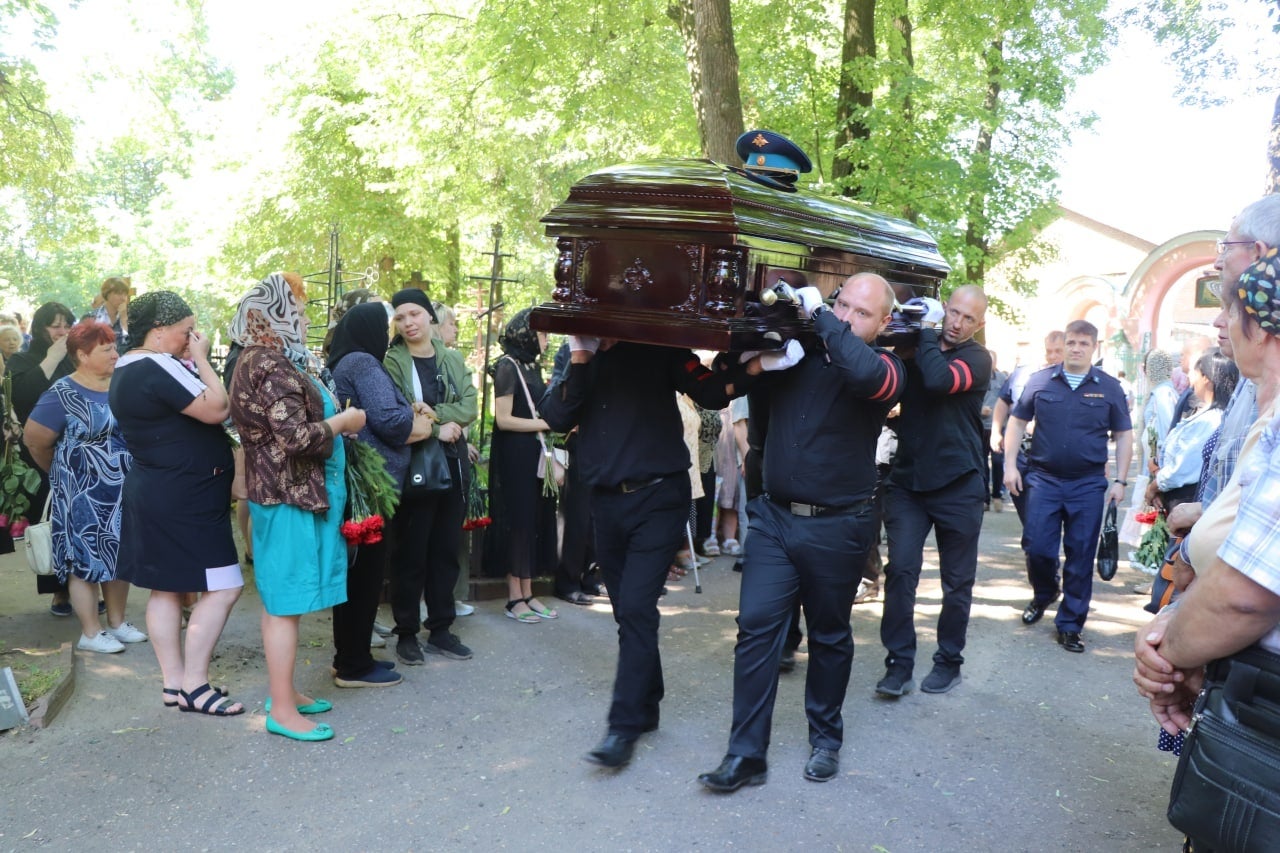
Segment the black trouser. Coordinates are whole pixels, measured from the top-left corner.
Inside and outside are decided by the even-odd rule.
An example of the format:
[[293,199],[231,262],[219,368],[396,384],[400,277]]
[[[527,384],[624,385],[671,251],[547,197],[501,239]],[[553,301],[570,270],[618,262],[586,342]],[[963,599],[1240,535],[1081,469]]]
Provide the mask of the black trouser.
[[1016,495],[1009,493],[1023,530],[1020,539],[1020,546],[1024,554],[1024,559],[1028,580],[1034,585],[1035,572],[1030,555],[1029,543],[1027,535],[1027,523],[1026,510],[1028,497],[1030,493],[1030,485],[1028,481],[1029,465],[1026,455],[1020,449],[1014,461],[1022,483],[1022,490]]
[[559,506],[563,514],[563,540],[555,574],[555,594],[562,597],[583,591],[583,577],[594,558],[592,539],[591,500],[591,486],[581,480],[579,468],[572,457],[566,473],[566,481],[560,495]]
[[916,593],[923,562],[923,550],[931,527],[935,531],[942,588],[942,606],[937,625],[938,651],[932,656],[935,663],[958,666],[962,664],[974,582],[985,491],[981,473],[974,470],[941,488],[923,493],[891,485],[887,486],[885,527],[888,539],[888,561],[885,568],[884,603],[880,636],[887,651],[886,666],[913,666],[916,649],[914,618]]
[[770,743],[771,722],[778,684],[778,667],[794,602],[802,600],[809,634],[809,655],[805,703],[810,745],[839,751],[843,738],[842,707],[850,675],[854,649],[849,613],[873,535],[871,499],[849,512],[812,517],[798,517],[766,496],[749,503],[753,545],[746,555],[740,597],[739,631],[735,651],[733,717],[728,753],[763,759]]
[[614,620],[618,627],[618,661],[608,722],[609,733],[635,739],[644,729],[657,724],[664,686],[658,642],[659,614],[657,602],[688,518],[691,491],[688,476],[681,472],[666,476],[660,482],[630,493],[598,488],[593,491],[593,513],[597,555],[611,599]]
[[862,573],[862,579],[876,584],[880,582],[883,569],[883,564],[880,553],[879,546],[882,540],[882,533],[884,517],[884,505],[885,480],[890,470],[890,465],[877,465],[877,476],[876,489],[872,506],[872,544],[867,554]]
[[354,558],[347,569],[347,602],[333,607],[333,633],[335,652],[333,665],[339,678],[352,679],[363,677],[374,669],[374,660],[370,652],[370,643],[373,626],[377,613],[389,548],[387,537],[391,531],[386,531],[380,543],[359,545]]
[[[394,519],[395,537],[391,555],[392,569],[391,603],[396,635],[416,636],[423,624],[431,635],[447,631],[455,621],[454,588],[460,571],[458,552],[465,509],[460,472],[456,470],[458,460],[449,459],[454,475],[453,484],[447,492],[418,497],[407,495],[403,497]],[[428,615],[426,623],[420,623],[419,602],[425,598]]]

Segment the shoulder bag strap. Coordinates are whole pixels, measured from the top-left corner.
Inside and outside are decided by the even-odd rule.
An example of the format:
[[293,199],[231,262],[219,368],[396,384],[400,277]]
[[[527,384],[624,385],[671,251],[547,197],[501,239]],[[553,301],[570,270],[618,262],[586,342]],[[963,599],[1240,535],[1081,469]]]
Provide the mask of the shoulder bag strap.
[[[536,408],[532,400],[530,391],[519,364],[515,359],[508,356],[504,356],[505,359],[510,361],[515,368],[529,406],[531,416],[536,416]],[[544,455],[548,452],[543,431],[535,431]]]

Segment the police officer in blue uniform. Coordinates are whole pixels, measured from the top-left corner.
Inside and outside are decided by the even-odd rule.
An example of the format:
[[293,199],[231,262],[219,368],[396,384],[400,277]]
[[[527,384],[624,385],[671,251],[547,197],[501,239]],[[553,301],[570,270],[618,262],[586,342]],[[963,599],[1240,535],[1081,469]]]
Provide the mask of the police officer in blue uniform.
[[883,277],[864,272],[847,280],[830,310],[815,287],[805,287],[796,292],[823,346],[804,354],[795,368],[759,381],[769,400],[768,429],[764,445],[764,493],[749,504],[751,527],[741,583],[738,639],[735,648],[733,718],[727,753],[718,769],[697,777],[706,788],[725,793],[764,782],[780,660],[795,600],[802,601],[810,640],[805,704],[811,753],[803,775],[811,781],[824,782],[836,776],[843,734],[842,707],[850,675],[854,648],[849,615],[866,557],[875,540],[873,501],[876,485],[875,450],[880,431],[904,384],[905,370],[897,356],[873,345],[879,332],[887,325],[895,299]]
[[[1093,562],[1106,501],[1122,501],[1133,449],[1131,423],[1124,391],[1119,381],[1090,364],[1099,333],[1093,325],[1080,319],[1066,326],[1064,363],[1034,373],[1011,412],[1005,435],[1005,447],[1019,447],[1029,420],[1036,421],[1024,479],[1012,455],[1006,455],[1004,480],[1012,495],[1028,489],[1024,532],[1033,597],[1022,616],[1028,626],[1040,620],[1049,604],[1063,596],[1055,618],[1058,643],[1069,652],[1082,653],[1085,648],[1081,638],[1091,599]],[[1108,438],[1115,438],[1117,477],[1107,487]],[[1064,554],[1060,583],[1056,569],[1060,543]]]

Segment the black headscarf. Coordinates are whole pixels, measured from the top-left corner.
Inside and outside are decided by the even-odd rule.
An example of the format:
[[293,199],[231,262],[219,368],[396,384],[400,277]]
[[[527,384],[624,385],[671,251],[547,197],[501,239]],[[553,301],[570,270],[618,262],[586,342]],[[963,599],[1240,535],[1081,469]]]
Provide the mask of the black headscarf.
[[151,291],[135,298],[129,304],[130,349],[142,347],[147,334],[153,329],[174,325],[194,313],[187,303],[176,293],[165,291]]
[[328,367],[332,371],[345,356],[356,352],[367,353],[382,362],[388,349],[388,317],[383,303],[363,303],[350,308],[341,318],[335,328],[329,352]]
[[541,346],[536,333],[529,325],[530,309],[523,309],[515,314],[508,322],[499,340],[500,345],[505,354],[510,356],[522,364],[531,364],[537,361],[542,352]]

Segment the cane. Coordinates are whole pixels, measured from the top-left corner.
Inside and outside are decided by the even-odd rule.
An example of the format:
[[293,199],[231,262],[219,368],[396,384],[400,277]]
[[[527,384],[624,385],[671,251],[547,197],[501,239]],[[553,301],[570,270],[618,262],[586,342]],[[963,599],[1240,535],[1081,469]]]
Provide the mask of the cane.
[[693,570],[695,585],[695,593],[702,594],[698,566],[698,560],[697,555],[694,549],[694,544],[691,526],[689,522],[686,522],[686,531]]

